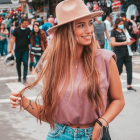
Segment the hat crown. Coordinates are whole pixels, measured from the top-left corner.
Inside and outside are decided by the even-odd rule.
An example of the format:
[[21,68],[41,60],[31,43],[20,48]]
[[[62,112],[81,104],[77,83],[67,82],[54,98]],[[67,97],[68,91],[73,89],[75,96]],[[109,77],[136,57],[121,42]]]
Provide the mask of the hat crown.
[[90,14],[90,12],[87,7],[82,0],[66,0],[62,2],[57,5],[56,10],[56,15],[58,22],[58,24],[62,24],[73,20],[78,18],[76,17],[83,17],[81,16]]

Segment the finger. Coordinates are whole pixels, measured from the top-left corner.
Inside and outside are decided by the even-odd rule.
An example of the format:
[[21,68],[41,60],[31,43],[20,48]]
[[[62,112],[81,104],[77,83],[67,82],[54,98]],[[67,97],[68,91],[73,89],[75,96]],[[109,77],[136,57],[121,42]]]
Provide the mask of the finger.
[[18,106],[12,105],[11,104],[11,108],[16,108]]
[[19,92],[11,92],[11,95],[18,96],[19,94]]
[[20,97],[16,97],[12,95],[9,97],[11,100],[21,100],[21,98]]
[[19,105],[19,102],[18,101],[14,101],[12,100],[10,101],[12,105]]

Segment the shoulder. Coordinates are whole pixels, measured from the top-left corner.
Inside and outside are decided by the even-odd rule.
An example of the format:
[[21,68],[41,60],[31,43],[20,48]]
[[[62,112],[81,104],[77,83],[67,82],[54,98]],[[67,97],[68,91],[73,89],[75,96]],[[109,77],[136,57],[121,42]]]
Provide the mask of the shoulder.
[[109,62],[112,57],[113,57],[116,62],[116,57],[115,53],[114,53],[111,51],[103,49],[97,49],[96,54],[96,59],[103,59],[105,61]]
[[41,35],[45,34],[46,35],[45,31],[41,29],[40,28],[40,33]]

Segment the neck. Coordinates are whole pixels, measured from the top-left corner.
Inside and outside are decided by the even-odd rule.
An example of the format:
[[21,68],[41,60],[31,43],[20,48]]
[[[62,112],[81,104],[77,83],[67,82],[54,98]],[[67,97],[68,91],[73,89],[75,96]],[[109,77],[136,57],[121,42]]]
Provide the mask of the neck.
[[122,32],[122,30],[118,28],[116,30],[120,32]]
[[97,23],[101,23],[101,21],[96,20],[95,22]]
[[76,49],[77,55],[75,59],[75,60],[79,60],[81,57],[83,50],[84,46],[79,44],[78,43]]

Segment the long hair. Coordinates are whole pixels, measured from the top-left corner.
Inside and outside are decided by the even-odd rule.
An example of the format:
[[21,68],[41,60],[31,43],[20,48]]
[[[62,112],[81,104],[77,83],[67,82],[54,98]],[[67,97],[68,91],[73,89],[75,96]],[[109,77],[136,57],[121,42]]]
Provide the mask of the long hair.
[[5,24],[1,23],[0,26],[0,33],[1,31],[1,25],[3,25],[4,27],[3,31],[5,31],[6,28],[5,28]]
[[[57,105],[61,97],[63,98],[62,94],[63,95],[67,87],[69,82],[73,83],[74,75],[74,62],[77,54],[76,53],[76,49],[77,41],[73,22],[69,23],[59,27],[55,33],[55,34],[48,47],[47,47],[35,69],[35,73],[36,72],[38,76],[34,83],[31,84],[27,86],[20,92],[21,94],[27,89],[29,89],[33,87],[38,84],[41,79],[43,82],[43,88],[39,95],[43,96],[43,107],[39,110],[38,114],[38,118],[41,122],[41,116],[45,117],[47,122],[50,123],[51,128],[54,128],[54,116],[56,112]],[[103,112],[105,111],[105,105],[102,92],[101,93],[100,86],[100,74],[97,67],[95,60],[96,51],[96,47],[95,42],[93,37],[92,36],[92,41],[90,45],[84,46],[84,48],[82,54],[82,59],[84,67],[84,79],[86,79],[87,83],[87,87],[88,91],[87,96],[89,100],[92,104],[94,110],[99,109]],[[63,86],[61,92],[59,92],[60,84],[62,81],[63,78]],[[73,86],[71,89],[71,94],[73,90]]]
[[[35,35],[34,26],[38,26],[39,29],[39,25],[35,23],[33,25],[33,30],[31,36],[32,39],[34,43],[34,47],[35,45]],[[41,41],[40,34],[40,28],[37,33],[38,39],[39,37],[39,43]],[[38,23],[39,23],[39,22],[38,21]]]
[[118,24],[121,22],[125,23],[124,22],[122,18],[117,18],[113,27],[114,30],[118,28]]

